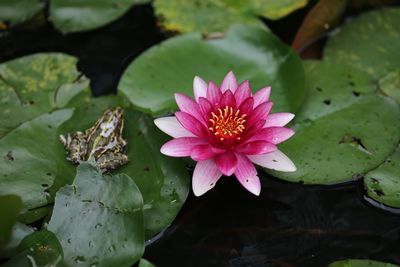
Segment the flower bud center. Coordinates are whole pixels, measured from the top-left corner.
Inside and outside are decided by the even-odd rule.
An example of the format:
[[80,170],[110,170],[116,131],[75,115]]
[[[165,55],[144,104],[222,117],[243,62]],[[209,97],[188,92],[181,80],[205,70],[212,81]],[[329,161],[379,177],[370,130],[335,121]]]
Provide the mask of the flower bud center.
[[246,122],[245,117],[248,115],[244,114],[240,114],[240,109],[235,110],[231,107],[226,106],[224,109],[218,108],[217,112],[212,112],[209,120],[210,124],[208,129],[215,134],[214,135],[222,141],[225,139],[230,139],[234,138],[240,141],[240,136],[242,132],[243,132],[245,128],[244,123]]

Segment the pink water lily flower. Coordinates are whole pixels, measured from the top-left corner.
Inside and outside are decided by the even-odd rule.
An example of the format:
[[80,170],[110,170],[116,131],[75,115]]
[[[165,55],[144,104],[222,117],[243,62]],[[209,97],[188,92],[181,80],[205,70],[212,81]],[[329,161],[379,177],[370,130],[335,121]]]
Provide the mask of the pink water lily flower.
[[280,113],[270,114],[273,104],[269,99],[271,88],[266,86],[252,95],[248,79],[239,85],[233,72],[228,72],[219,88],[214,82],[210,81],[208,85],[199,77],[194,78],[194,90],[195,100],[185,95],[179,93],[175,94],[176,102],[180,110],[171,117],[158,118],[154,121],[157,127],[175,139],[164,144],[161,148],[161,153],[175,157],[184,157],[189,156],[197,162],[193,174],[192,187],[195,195],[199,196],[213,188],[222,175],[229,176],[234,174],[243,187],[255,195],[259,195],[261,188],[260,181],[254,164],[274,170],[290,172],[296,170],[295,165],[285,154],[278,150],[276,145],[288,139],[295,133],[292,129],[282,127],[293,119],[294,115],[290,113]]

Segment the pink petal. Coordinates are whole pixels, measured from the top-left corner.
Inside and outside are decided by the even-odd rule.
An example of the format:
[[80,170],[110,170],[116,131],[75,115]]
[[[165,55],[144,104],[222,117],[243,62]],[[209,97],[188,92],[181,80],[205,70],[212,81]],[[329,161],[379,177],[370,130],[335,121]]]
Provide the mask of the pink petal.
[[253,108],[254,101],[252,97],[249,97],[243,101],[239,107],[240,110],[240,114],[244,114],[248,115],[252,112]]
[[220,102],[220,106],[221,108],[225,108],[226,106],[231,107],[235,107],[236,105],[235,97],[234,97],[233,93],[229,90],[223,94]]
[[234,150],[237,152],[239,152],[243,154],[250,155],[263,154],[272,152],[278,149],[275,145],[265,141],[259,140],[258,141],[248,142],[239,146],[239,147]]
[[196,100],[197,100],[201,97],[206,97],[207,89],[207,85],[205,81],[201,78],[197,76],[195,76],[193,83],[194,95]]
[[247,157],[254,163],[263,167],[274,170],[288,172],[292,172],[296,171],[296,167],[294,164],[285,154],[278,150],[275,151],[267,154],[259,155],[251,155]]
[[202,120],[203,117],[199,106],[196,102],[189,97],[183,94],[177,93],[175,95],[175,99],[178,106],[180,110],[189,114],[198,119],[201,119],[201,122],[205,123],[204,120]]
[[234,172],[236,168],[237,164],[237,159],[234,153],[229,151],[219,155],[215,158],[215,161],[219,170],[225,175],[227,176],[231,176]]
[[247,80],[240,84],[234,95],[235,97],[237,106],[238,106],[247,98],[251,96],[250,82]]
[[244,131],[244,135],[242,135],[241,140],[242,143],[247,142],[247,140],[248,140],[258,133],[258,131],[262,129],[265,123],[265,120],[260,120],[249,127]]
[[225,77],[222,83],[220,88],[222,92],[223,93],[229,90],[233,93],[235,92],[238,86],[236,78],[233,72],[231,70]]
[[249,126],[256,122],[261,120],[265,120],[267,117],[272,108],[273,104],[273,102],[264,102],[256,107],[251,114],[247,117],[248,119],[247,123],[248,123]]
[[222,175],[222,174],[218,169],[213,159],[209,159],[211,160],[199,161],[196,165],[193,175],[192,184],[193,193],[197,196],[202,195],[214,187],[216,183]]
[[269,100],[270,95],[271,91],[271,87],[266,87],[259,90],[253,95],[254,101],[254,107],[256,107],[260,104]]
[[261,188],[259,177],[257,176],[257,172],[255,167],[251,161],[245,156],[242,155],[236,152],[236,156],[238,161],[236,169],[234,173],[239,182],[250,192],[258,196],[260,194]]
[[269,114],[267,118],[266,117],[266,122],[264,126],[264,128],[278,126],[284,126],[288,123],[293,119],[295,115],[291,113],[275,113],[273,114]]
[[206,127],[199,121],[191,115],[187,113],[183,112],[176,112],[175,115],[177,119],[182,125],[182,126],[195,135],[204,138],[208,136],[208,133]]
[[222,94],[220,90],[214,82],[210,81],[207,90],[207,98],[213,105],[217,105],[220,101],[222,96]]
[[205,98],[204,97],[200,97],[198,101],[201,112],[203,117],[207,124],[209,121],[211,112],[213,111],[213,107],[211,103]]
[[162,131],[167,134],[175,138],[182,137],[192,137],[196,136],[189,131],[184,128],[178,121],[175,116],[170,116],[172,117],[167,117],[159,118],[154,120],[155,125]]
[[267,127],[269,128],[265,128],[258,130],[258,132],[248,139],[246,142],[254,141],[259,140],[263,140],[269,142],[273,144],[278,144],[285,141],[294,135],[294,131],[292,129],[283,127]]
[[162,154],[169,156],[178,157],[183,157],[190,156],[192,150],[195,146],[206,143],[206,141],[196,137],[181,137],[169,141],[162,146],[160,150]]
[[213,147],[211,145],[207,144],[201,144],[203,145],[198,145],[194,147],[193,148],[190,155],[193,160],[198,161],[206,160],[212,158],[221,153],[225,152],[225,150]]

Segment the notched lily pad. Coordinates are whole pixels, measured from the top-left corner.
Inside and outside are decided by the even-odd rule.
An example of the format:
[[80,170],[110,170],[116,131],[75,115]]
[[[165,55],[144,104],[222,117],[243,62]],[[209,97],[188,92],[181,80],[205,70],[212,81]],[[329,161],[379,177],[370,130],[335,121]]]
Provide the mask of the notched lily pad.
[[307,4],[308,0],[282,0],[278,1],[272,0],[229,1],[225,0],[204,0],[198,1],[166,0],[156,0],[154,4],[156,14],[159,16],[160,24],[169,31],[188,32],[198,31],[204,33],[223,32],[232,24],[236,23],[253,24],[262,24],[258,17],[264,17],[270,19],[278,19],[287,15],[295,10],[303,7]]
[[400,8],[385,8],[364,13],[350,21],[340,28],[337,34],[333,36],[329,39],[324,51],[324,59],[344,64],[350,65],[360,70],[367,72],[373,78],[378,80],[389,72],[400,68],[400,50],[397,48],[400,47],[400,29],[398,26],[400,23]]
[[400,111],[397,103],[390,98],[378,96],[368,74],[354,70],[350,67],[324,62],[313,62],[307,66],[309,94],[302,109],[294,121],[294,126],[296,133],[294,137],[282,144],[281,149],[293,160],[297,167],[297,171],[293,173],[271,172],[276,176],[285,180],[310,184],[329,184],[342,182],[357,178],[362,174],[378,166],[390,155],[397,146],[400,139]]
[[[177,109],[173,96],[175,92],[181,92],[193,96],[193,79],[196,75],[208,80],[212,80],[217,83],[221,82],[223,78],[229,70],[233,70],[239,81],[250,80],[253,88],[258,89],[265,86],[272,86],[272,99],[275,103],[274,111],[294,111],[299,108],[305,93],[304,85],[305,81],[302,64],[298,56],[287,46],[280,41],[267,29],[263,27],[253,27],[241,25],[231,26],[224,39],[203,40],[200,34],[194,33],[172,38],[150,49],[137,58],[127,69],[123,75],[119,87],[120,92],[126,96],[136,108],[147,113],[158,114]],[[174,55],[172,61],[170,55]]]
[[95,265],[100,267],[105,266],[130,266],[140,259],[144,250],[143,211],[143,200],[139,190],[131,178],[124,174],[103,176],[99,169],[87,163],[83,163],[78,166],[77,177],[72,185],[67,185],[59,190],[56,196],[54,210],[48,226],[49,230],[55,233],[61,244],[64,252],[64,261],[67,266],[76,266],[80,264],[87,266]]
[[24,122],[32,119],[44,113],[49,112],[56,108],[62,108],[76,95],[88,87],[89,82],[76,68],[77,59],[68,55],[57,53],[39,53],[10,61],[0,65],[0,103],[1,107],[0,114],[0,138],[8,132]]

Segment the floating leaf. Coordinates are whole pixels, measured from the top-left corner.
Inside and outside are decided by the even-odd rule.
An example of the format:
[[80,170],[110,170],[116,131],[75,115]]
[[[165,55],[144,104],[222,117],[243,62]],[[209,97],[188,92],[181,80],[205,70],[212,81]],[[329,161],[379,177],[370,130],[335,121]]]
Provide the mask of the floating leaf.
[[297,171],[292,173],[272,172],[275,176],[289,181],[302,182],[309,184],[329,184],[347,181],[360,175],[378,166],[394,151],[400,139],[400,112],[398,104],[386,97],[381,97],[374,93],[374,88],[367,74],[345,66],[337,65],[327,62],[313,62],[307,71],[309,94],[302,109],[294,122],[295,136],[281,146],[282,150],[293,160],[297,167]]
[[155,267],[155,265],[154,265],[145,259],[142,258],[139,263],[139,266],[137,267]]
[[22,202],[19,196],[13,195],[5,195],[0,197],[0,204],[1,202],[0,210],[0,248],[4,247],[4,246],[8,241],[11,235],[13,227],[17,220],[20,211],[22,207]]
[[160,153],[160,148],[166,140],[166,136],[155,127],[151,117],[128,109],[125,113],[125,124],[126,128],[125,135],[128,141],[128,149],[127,154],[130,162],[116,172],[121,173],[125,173],[133,178],[142,193],[145,205],[144,215],[145,223],[146,237],[150,238],[168,226],[174,219],[184,203],[188,194],[189,189],[190,177],[186,169],[184,162],[178,159],[168,158]]
[[265,28],[239,25],[230,28],[224,39],[214,40],[203,40],[200,34],[195,33],[172,38],[155,47],[151,48],[136,59],[126,70],[119,85],[120,92],[127,96],[136,108],[142,111],[157,114],[177,109],[172,95],[176,92],[182,92],[193,96],[192,85],[193,78],[197,75],[205,79],[220,82],[229,70],[233,70],[240,81],[248,79],[252,82],[252,88],[258,89],[267,85],[271,85],[273,91],[272,98],[275,103],[274,110],[294,111],[300,106],[305,92],[304,83],[304,75],[301,62],[296,54]]
[[338,33],[329,39],[324,51],[324,59],[353,66],[370,74],[373,78],[378,79],[390,72],[400,67],[400,39],[400,29],[398,26],[400,23],[400,8],[386,8],[365,13],[350,21],[341,28]]
[[364,182],[368,196],[369,196],[379,202],[392,207],[400,208],[400,148],[398,148],[392,156],[387,159],[384,163],[377,168],[369,172],[364,178]]
[[379,88],[382,92],[384,94],[391,97],[397,101],[399,104],[400,102],[400,69],[394,71],[389,73],[385,76],[379,80]]
[[143,209],[143,200],[139,190],[131,178],[124,174],[103,176],[97,168],[87,163],[82,163],[78,168],[77,175],[72,185],[67,185],[59,190],[56,196],[54,210],[48,226],[49,230],[55,233],[63,247],[64,255],[64,261],[67,266],[76,266],[80,265],[89,266],[130,266],[139,260],[144,250]]
[[297,32],[293,42],[292,46],[296,51],[300,51],[322,36],[325,33],[329,31],[338,24],[345,10],[347,4],[347,0],[320,0],[311,10],[307,15],[298,31]]
[[[124,136],[128,143],[127,149],[127,153],[129,161],[127,165],[115,171],[117,173],[125,173],[133,179],[139,188],[143,196],[145,206],[144,210],[146,237],[150,238],[169,225],[175,217],[185,201],[188,193],[190,178],[184,163],[177,159],[174,159],[163,156],[159,151],[161,146],[166,140],[165,135],[155,128],[152,118],[144,114],[125,108],[124,117],[125,121]],[[96,98],[86,98],[83,96],[78,96],[70,103],[74,103],[77,107],[72,117],[59,128],[58,134],[85,130],[92,126],[105,109],[120,106],[124,107],[128,105],[125,100],[115,96],[111,96]],[[74,176],[75,169],[71,163],[66,160],[64,155],[62,159],[58,164],[58,169],[61,177],[57,177],[55,190],[69,181],[69,177]],[[66,155],[64,149],[60,143],[58,147],[61,154]]]
[[28,19],[32,17],[37,13],[44,8],[45,3],[37,0],[17,0],[19,1],[11,0],[0,0],[0,23],[8,23],[12,25],[23,22]]
[[0,139],[0,194],[14,194],[20,196],[24,205],[24,208],[28,210],[44,206],[49,203],[49,194],[48,189],[53,184],[57,170],[56,159],[65,156],[61,154],[54,154],[56,141],[58,143],[58,138],[56,134],[57,127],[71,117],[72,113],[72,109],[64,109],[49,114],[45,114],[23,124]]
[[0,65],[0,103],[1,107],[0,114],[0,138],[13,129],[22,123],[54,109],[64,107],[70,100],[74,96],[79,93],[88,86],[88,81],[76,68],[77,59],[68,55],[57,53],[42,53],[20,58],[1,64]]
[[269,0],[253,0],[249,1],[227,0],[204,0],[200,1],[164,0],[156,0],[154,4],[156,13],[160,18],[160,22],[168,31],[189,32],[198,31],[204,33],[221,32],[226,30],[230,25],[235,23],[254,24],[261,23],[258,17],[263,17],[271,19],[278,19],[287,15],[295,10],[303,7],[307,4],[307,0],[284,0],[279,1]]
[[92,1],[70,0],[50,0],[50,19],[56,27],[64,33],[82,31],[94,29],[105,25],[119,18],[131,8],[136,5],[150,2],[147,0],[102,0]]
[[345,260],[337,261],[333,263],[332,263],[327,267],[399,267],[398,265],[394,265],[394,264],[380,262],[371,260],[353,259],[348,259],[350,260]]

